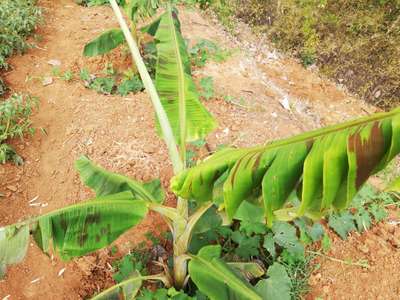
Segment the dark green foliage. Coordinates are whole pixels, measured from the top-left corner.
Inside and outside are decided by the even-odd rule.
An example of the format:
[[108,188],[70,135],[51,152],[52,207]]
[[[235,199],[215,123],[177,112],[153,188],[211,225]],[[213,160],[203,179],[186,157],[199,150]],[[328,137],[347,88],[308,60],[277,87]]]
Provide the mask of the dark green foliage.
[[351,206],[352,207],[351,212],[349,211],[333,214],[329,217],[329,221],[328,225],[343,239],[346,239],[349,233],[355,230],[359,232],[369,229],[374,221],[379,222],[386,218],[388,214],[383,205],[393,203],[393,199],[391,195],[387,193],[379,193],[371,185],[365,185],[360,191],[354,199]]
[[144,88],[143,84],[141,80],[138,76],[135,76],[130,79],[126,79],[122,81],[118,87],[118,92],[121,96],[125,96],[129,94],[131,92],[136,93],[142,91]]
[[[37,24],[41,18],[41,10],[36,5],[37,0],[1,0],[0,3],[0,69],[7,69],[9,66],[5,60],[14,53],[23,53],[30,45],[26,42],[26,38],[33,32]],[[6,86],[0,77],[0,97],[6,93]]]
[[0,3],[0,68],[7,68],[6,58],[16,52],[21,53],[29,47],[29,45],[25,40],[27,36],[31,34],[41,17],[41,10],[36,5],[36,0],[2,0]]

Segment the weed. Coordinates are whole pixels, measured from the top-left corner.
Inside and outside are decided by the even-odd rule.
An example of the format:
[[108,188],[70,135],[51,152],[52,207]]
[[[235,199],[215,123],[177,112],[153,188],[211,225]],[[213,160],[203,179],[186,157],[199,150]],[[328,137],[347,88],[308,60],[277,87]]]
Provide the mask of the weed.
[[11,146],[7,144],[7,141],[14,138],[18,138],[22,139],[25,133],[33,134],[34,132],[30,118],[34,107],[36,107],[38,102],[36,98],[19,94],[15,94],[6,100],[0,103],[0,163],[4,163],[7,161],[12,161],[16,164],[22,164],[22,158],[16,154],[15,150]]
[[92,79],[91,78],[89,71],[85,68],[84,68],[80,70],[80,72],[79,76],[82,81],[88,82]]
[[200,39],[191,49],[190,47],[189,53],[191,57],[192,63],[194,66],[203,67],[209,59],[213,60],[217,62],[222,62],[231,57],[232,51],[221,49],[215,42],[205,39]]
[[51,71],[52,75],[56,77],[60,77],[61,75],[61,71],[59,67],[58,66],[54,66]]
[[114,280],[119,283],[128,278],[136,272],[140,272],[141,274],[146,275],[147,273],[147,265],[150,260],[150,255],[146,248],[144,244],[140,244],[137,248],[135,248],[133,252],[131,252],[124,256],[119,260],[113,263],[113,265],[116,271],[113,276]]
[[[90,7],[95,6],[108,5],[109,3],[109,1],[107,0],[75,0],[75,4],[76,2],[77,4]],[[125,2],[125,0],[118,0],[117,3],[120,4],[124,4]]]
[[397,202],[391,194],[383,192],[379,194],[371,185],[365,185],[353,200],[350,211],[347,211],[339,213],[335,213],[330,216],[328,224],[342,239],[346,239],[349,233],[356,230],[359,232],[369,229],[374,221],[379,222],[386,218],[388,214],[384,206],[394,204]]
[[125,96],[129,94],[131,92],[136,93],[142,91],[144,88],[143,84],[140,78],[136,75],[137,76],[134,76],[130,79],[126,79],[122,81],[118,87],[118,92],[121,96]]
[[208,100],[214,96],[214,82],[212,77],[210,76],[202,78],[201,78],[200,82],[201,92],[201,96],[207,100]]
[[65,71],[61,77],[62,80],[69,82],[73,80],[74,79],[74,75],[72,71],[70,70],[66,70],[68,71]]
[[111,95],[114,90],[116,86],[116,82],[115,82],[114,78],[106,77],[97,77],[90,83],[89,88],[90,88],[102,94]]
[[[23,53],[30,45],[26,42],[26,38],[32,33],[36,25],[41,19],[41,10],[36,5],[36,0],[2,0],[0,3],[0,69],[6,69],[9,67],[6,61],[8,57],[15,53]],[[4,95],[6,91],[5,85],[0,77],[0,96]]]

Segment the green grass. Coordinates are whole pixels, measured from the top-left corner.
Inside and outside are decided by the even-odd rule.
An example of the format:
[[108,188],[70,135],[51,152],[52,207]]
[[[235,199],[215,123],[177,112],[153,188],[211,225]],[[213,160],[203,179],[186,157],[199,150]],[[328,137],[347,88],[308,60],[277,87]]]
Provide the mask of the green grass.
[[4,163],[8,161],[12,161],[16,164],[22,164],[22,159],[8,143],[11,139],[18,138],[23,139],[25,134],[33,134],[34,131],[30,117],[38,102],[36,98],[19,94],[15,94],[6,100],[0,102],[0,163]]
[[[10,56],[16,53],[23,53],[30,46],[26,39],[34,30],[36,25],[41,18],[41,10],[36,5],[36,0],[1,0],[0,3],[0,69],[8,69],[9,65],[6,60]],[[3,82],[0,77],[0,97],[5,94],[6,90],[5,84]]]

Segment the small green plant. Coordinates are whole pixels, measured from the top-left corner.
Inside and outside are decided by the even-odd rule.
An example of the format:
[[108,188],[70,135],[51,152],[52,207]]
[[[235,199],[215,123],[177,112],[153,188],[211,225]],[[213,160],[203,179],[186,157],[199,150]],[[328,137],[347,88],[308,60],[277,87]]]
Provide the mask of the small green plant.
[[195,66],[201,67],[205,65],[208,60],[212,60],[218,62],[223,62],[232,55],[232,51],[225,50],[220,48],[215,42],[205,39],[200,39],[189,51],[191,57],[192,63]]
[[125,96],[129,94],[131,92],[136,93],[142,91],[144,88],[143,84],[139,76],[135,75],[130,79],[124,79],[120,84],[118,87],[118,92],[121,96]]
[[201,95],[204,99],[208,100],[212,98],[214,95],[214,81],[212,77],[210,76],[202,78],[201,77],[200,83],[201,91]]
[[74,73],[70,70],[65,71],[62,75],[61,78],[61,79],[68,82],[72,81],[74,78]]
[[38,102],[36,98],[25,95],[18,94],[14,94],[9,98],[0,102],[0,163],[4,163],[8,161],[13,161],[16,165],[22,164],[23,160],[15,151],[13,147],[6,142],[14,138],[18,138],[22,139],[26,133],[33,134],[34,130],[30,117],[33,111],[34,107],[36,107]]

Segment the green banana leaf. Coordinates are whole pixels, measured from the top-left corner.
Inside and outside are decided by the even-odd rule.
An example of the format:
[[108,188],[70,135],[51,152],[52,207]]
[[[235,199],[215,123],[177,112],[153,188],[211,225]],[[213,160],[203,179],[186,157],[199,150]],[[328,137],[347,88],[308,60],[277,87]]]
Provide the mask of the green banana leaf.
[[161,3],[159,0],[131,0],[124,5],[124,10],[127,14],[130,20],[135,23],[140,19],[142,19],[154,16],[157,12],[157,10],[159,7]]
[[234,269],[233,269],[220,258],[221,252],[221,246],[217,245],[207,246],[202,248],[196,256],[192,256],[188,266],[189,273],[192,280],[201,292],[207,296],[212,300],[265,300],[267,299],[259,295],[256,291],[245,279],[240,277]]
[[197,140],[204,137],[216,127],[216,122],[199,100],[199,96],[192,78],[190,61],[185,42],[180,29],[180,24],[176,12],[169,9],[164,14],[149,27],[149,34],[155,33],[155,37],[157,49],[157,61],[155,81],[156,88],[160,96],[161,101],[170,123],[176,140],[179,144],[189,141]]
[[232,268],[234,271],[238,271],[240,275],[244,276],[246,279],[251,280],[258,278],[259,278],[265,274],[265,272],[263,268],[259,263],[255,262],[227,262],[228,266]]
[[159,203],[163,202],[165,195],[161,185],[160,180],[156,179],[147,183],[141,183],[119,174],[110,172],[96,165],[85,156],[81,156],[75,163],[75,167],[80,174],[81,179],[84,184],[94,190],[97,196],[104,196],[117,193],[124,191],[131,191],[135,199]]
[[134,275],[131,278],[111,287],[90,299],[93,300],[110,300],[114,299],[119,300],[128,300],[135,299],[135,297],[139,291],[142,285],[143,277],[136,271]]
[[117,47],[125,42],[125,39],[122,30],[118,29],[112,29],[103,33],[93,40],[85,45],[83,53],[84,55],[89,57],[99,55],[105,54]]
[[400,177],[399,177],[393,181],[386,190],[386,191],[391,192],[393,192],[400,193]]
[[[172,179],[171,188],[177,195],[186,199],[192,198],[200,202],[212,201],[215,190],[220,188],[219,178],[225,178],[223,184],[223,201],[228,216],[232,219],[243,201],[247,200],[258,205],[263,209],[268,225],[272,227],[272,222],[276,216],[285,213],[291,214],[292,219],[297,216],[307,215],[313,218],[319,218],[332,209],[342,209],[348,206],[352,199],[368,177],[382,169],[400,152],[400,108],[390,112],[377,114],[341,124],[306,133],[266,145],[243,149],[222,149],[193,168],[184,171]],[[302,204],[298,208],[283,209],[291,192],[296,189]]]
[[20,262],[26,254],[30,233],[32,234],[37,244],[45,253],[49,253],[51,240],[55,252],[64,260],[68,260],[74,257],[84,255],[109,245],[123,233],[137,224],[145,217],[148,211],[147,202],[143,200],[134,200],[132,192],[127,191],[117,194],[101,197],[63,208],[28,221],[0,228],[0,270],[4,274],[7,265]]

